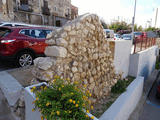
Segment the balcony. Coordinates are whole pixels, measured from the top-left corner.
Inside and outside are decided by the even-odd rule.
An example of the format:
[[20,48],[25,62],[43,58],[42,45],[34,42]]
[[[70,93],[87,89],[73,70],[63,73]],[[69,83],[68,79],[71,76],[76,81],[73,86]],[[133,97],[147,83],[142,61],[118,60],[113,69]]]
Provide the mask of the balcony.
[[32,5],[25,4],[23,4],[17,7],[14,7],[14,10],[17,11],[22,11],[29,12],[33,12],[33,10],[31,6]]
[[48,7],[42,7],[42,14],[46,15],[50,15],[50,11]]

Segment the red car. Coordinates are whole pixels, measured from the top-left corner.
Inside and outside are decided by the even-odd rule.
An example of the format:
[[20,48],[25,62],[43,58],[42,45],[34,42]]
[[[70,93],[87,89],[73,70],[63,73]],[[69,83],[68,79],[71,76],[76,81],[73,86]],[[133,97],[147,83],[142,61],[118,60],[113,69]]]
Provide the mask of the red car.
[[35,57],[41,56],[45,55],[44,54],[45,47],[48,45],[45,42],[47,34],[49,34],[53,30],[42,27],[0,27],[0,58],[10,60],[14,60],[16,64],[17,65],[21,67],[28,66],[32,64]]

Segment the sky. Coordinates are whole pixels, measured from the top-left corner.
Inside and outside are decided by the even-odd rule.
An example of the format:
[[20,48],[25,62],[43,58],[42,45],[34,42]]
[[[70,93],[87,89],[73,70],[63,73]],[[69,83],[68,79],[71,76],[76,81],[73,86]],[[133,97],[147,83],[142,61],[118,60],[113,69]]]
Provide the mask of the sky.
[[[113,22],[113,21],[117,20],[122,21],[120,20],[124,20],[128,23],[132,23],[132,19],[134,11],[134,6],[135,0],[71,0],[73,5],[77,6],[79,9],[79,15],[86,13],[94,13],[96,14],[107,23]],[[153,26],[155,26],[155,21],[156,11],[158,7],[158,14],[157,23],[156,27],[160,27],[160,0],[137,0],[136,14],[135,21],[136,24],[141,25],[144,27],[146,27],[150,25]]]

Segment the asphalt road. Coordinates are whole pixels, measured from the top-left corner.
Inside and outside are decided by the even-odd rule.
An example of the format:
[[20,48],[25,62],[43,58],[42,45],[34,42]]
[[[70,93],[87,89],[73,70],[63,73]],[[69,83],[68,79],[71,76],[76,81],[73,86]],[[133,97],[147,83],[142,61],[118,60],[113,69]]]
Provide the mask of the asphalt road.
[[[141,115],[139,120],[160,120],[160,99],[157,99],[156,96],[156,91],[157,85],[156,82],[151,90],[150,94],[149,95],[145,104],[144,103],[143,113]],[[160,81],[160,78],[157,80]]]
[[16,67],[13,62],[5,61],[0,60],[0,71],[3,71],[12,69],[16,68]]

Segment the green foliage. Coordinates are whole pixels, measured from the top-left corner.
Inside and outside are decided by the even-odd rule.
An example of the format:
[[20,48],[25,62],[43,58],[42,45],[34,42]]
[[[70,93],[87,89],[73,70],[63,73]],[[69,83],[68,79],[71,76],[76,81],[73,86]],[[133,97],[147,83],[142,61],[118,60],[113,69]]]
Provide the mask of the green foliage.
[[89,119],[85,112],[82,110],[84,109],[88,111],[89,111],[90,107],[90,100],[88,100],[89,96],[91,96],[91,94],[89,92],[84,90],[86,89],[77,82],[71,83],[72,82],[68,79],[66,80],[59,78],[61,77],[55,77],[55,79],[51,82],[49,87],[42,87],[41,90],[37,91],[35,91],[36,96],[36,100],[34,101],[35,105],[35,109],[37,109],[41,112],[42,116],[43,114],[42,119],[44,118],[48,120],[85,120]]
[[156,67],[156,69],[160,69],[160,62],[158,61],[156,61],[155,69]]
[[126,79],[116,81],[118,82],[111,88],[111,92],[115,94],[119,94],[124,92],[124,90],[125,92],[127,87],[134,79],[135,78],[130,76]]
[[104,29],[108,29],[108,25],[106,24],[104,20],[101,20],[101,23]]
[[121,30],[130,30],[131,28],[131,26],[124,21],[120,21],[122,22],[114,22],[109,25],[109,29],[113,29],[116,33],[117,32]]
[[154,31],[159,30],[157,28],[153,27],[149,26],[151,27],[146,28],[145,31]]

